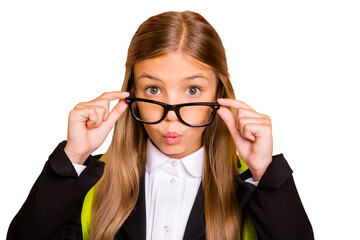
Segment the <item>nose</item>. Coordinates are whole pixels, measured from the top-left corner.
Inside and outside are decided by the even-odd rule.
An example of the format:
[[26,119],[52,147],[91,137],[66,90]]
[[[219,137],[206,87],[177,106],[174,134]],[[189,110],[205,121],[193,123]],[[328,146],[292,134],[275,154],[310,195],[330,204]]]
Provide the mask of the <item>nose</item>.
[[169,110],[165,118],[166,121],[174,121],[178,120],[178,119],[174,110]]
[[[176,91],[173,91],[169,90],[169,95],[167,97],[164,102],[170,105],[174,105],[179,103],[180,102],[181,102],[178,96]],[[169,121],[178,121],[178,118],[174,110],[173,109],[169,109],[167,114],[164,120]]]

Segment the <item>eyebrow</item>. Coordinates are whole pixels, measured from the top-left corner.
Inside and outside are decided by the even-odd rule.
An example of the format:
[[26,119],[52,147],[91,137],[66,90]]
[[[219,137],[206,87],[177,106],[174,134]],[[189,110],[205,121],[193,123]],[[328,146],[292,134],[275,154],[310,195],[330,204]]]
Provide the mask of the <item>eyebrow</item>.
[[143,78],[147,78],[152,80],[161,81],[162,81],[162,80],[156,77],[146,73],[144,73],[140,75],[139,78],[139,79]]
[[[209,81],[209,79],[203,75],[201,74],[196,74],[189,76],[184,78],[184,79],[181,80],[185,81],[189,81],[199,78],[203,79],[207,81]],[[143,78],[147,78],[149,79],[163,82],[164,81],[160,79],[147,73],[144,73],[139,76],[139,79]]]
[[193,80],[198,78],[203,79],[207,81],[209,81],[209,79],[208,78],[201,74],[194,74],[196,75],[189,76],[183,79],[186,80]]

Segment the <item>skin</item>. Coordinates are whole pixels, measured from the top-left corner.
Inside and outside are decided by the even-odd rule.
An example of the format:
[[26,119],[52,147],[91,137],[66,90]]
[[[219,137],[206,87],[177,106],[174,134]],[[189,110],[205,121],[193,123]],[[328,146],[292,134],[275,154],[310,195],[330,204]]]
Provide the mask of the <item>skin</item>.
[[[155,58],[138,62],[134,67],[135,87],[135,93],[136,97],[144,98],[172,104],[186,103],[191,102],[216,102],[216,77],[211,67],[200,62],[192,58],[176,52]],[[161,122],[157,124],[143,124],[150,138],[159,149],[168,156],[172,158],[182,158],[200,149],[202,145],[202,133],[206,127],[190,127],[183,124],[179,121],[174,111],[169,111],[165,119]],[[179,135],[180,140],[174,144],[170,139],[165,137],[168,134]]]
[[[135,64],[134,68],[135,84],[135,96],[163,102],[170,104],[177,104],[191,102],[218,102],[221,106],[218,113],[226,124],[233,138],[238,153],[247,165],[252,173],[255,180],[259,182],[272,160],[272,150],[273,146],[271,120],[269,116],[258,113],[253,109],[243,102],[231,99],[217,99],[216,88],[216,76],[211,67],[191,57],[178,52],[174,52],[166,55],[141,61]],[[83,164],[90,154],[101,146],[117,120],[126,109],[127,105],[123,99],[130,95],[126,92],[115,91],[104,93],[94,100],[77,104],[69,114],[68,133],[68,140],[64,150],[71,161],[77,164]],[[169,111],[165,119],[157,124],[144,124],[146,131],[153,142],[163,153],[172,158],[182,158],[200,149],[202,145],[202,134],[205,127],[190,127],[181,123],[173,111]],[[120,100],[110,112],[109,103],[114,100]],[[232,114],[228,108],[236,109],[236,117]],[[172,138],[175,134],[176,138]]]

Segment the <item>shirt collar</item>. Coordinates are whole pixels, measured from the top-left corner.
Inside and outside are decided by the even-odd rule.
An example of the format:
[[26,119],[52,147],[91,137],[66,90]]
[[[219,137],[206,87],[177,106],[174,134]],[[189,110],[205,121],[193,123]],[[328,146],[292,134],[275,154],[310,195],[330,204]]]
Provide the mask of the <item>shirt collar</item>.
[[[182,163],[188,172],[190,174],[195,177],[202,177],[203,172],[204,158],[204,147],[201,147],[200,149],[193,153],[181,159],[179,159]],[[158,168],[168,160],[169,160],[173,159],[167,156],[156,147],[148,137],[147,143],[146,168],[147,171],[151,172],[157,169]]]

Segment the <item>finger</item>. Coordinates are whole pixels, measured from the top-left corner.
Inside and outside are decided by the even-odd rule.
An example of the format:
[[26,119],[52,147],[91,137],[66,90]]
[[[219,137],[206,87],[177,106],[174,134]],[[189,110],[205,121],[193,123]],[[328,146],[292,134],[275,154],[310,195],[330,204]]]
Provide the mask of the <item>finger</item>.
[[269,126],[271,130],[271,122],[266,118],[256,118],[242,117],[237,120],[237,125],[241,135],[243,137],[252,141],[255,141],[255,134],[254,136],[250,130],[249,132],[249,126],[251,126],[253,124],[268,126]]
[[79,116],[80,120],[80,122],[86,126],[86,128],[90,129],[94,128],[95,125],[98,120],[98,116],[96,110],[93,108],[82,108],[74,110],[72,112],[73,116],[75,114]]
[[259,138],[271,135],[271,128],[269,125],[260,123],[247,123],[249,124],[245,124],[244,127],[242,137],[243,137],[252,141],[254,141],[258,138]]
[[231,111],[225,107],[222,106],[217,112],[224,121],[227,126],[232,137],[236,145],[239,144],[243,143],[244,140],[241,135],[239,130],[236,125],[236,121]]
[[[105,120],[107,120],[110,114],[109,111],[110,101],[116,100],[119,99],[123,99],[130,96],[130,93],[128,92],[116,91],[112,91],[114,92],[106,92],[99,96],[99,99],[104,99],[108,100],[107,107],[107,111],[105,116]],[[124,111],[126,108],[125,106],[125,108]]]
[[90,107],[96,111],[97,119],[96,123],[92,126],[95,128],[99,127],[102,123],[103,123],[106,112],[106,109],[104,107],[100,106],[92,106]]
[[221,106],[218,110],[217,112],[223,120],[227,126],[231,134],[232,135],[236,133],[237,133],[238,129],[237,128],[235,119],[232,112],[228,109],[225,107]]
[[223,120],[227,126],[232,137],[234,141],[234,142],[237,146],[241,146],[242,144],[244,147],[247,140],[242,137],[236,125],[236,121],[235,118],[230,110],[223,106],[221,106],[217,112]]
[[[90,106],[92,107],[80,109],[81,112],[80,113],[86,122],[86,125],[89,130],[95,128],[99,127],[102,123],[104,118],[105,113],[105,109],[103,107],[97,106]],[[86,118],[86,117],[88,117],[87,121]]]
[[220,98],[216,101],[221,105],[231,107],[237,109],[242,108],[254,110],[252,108],[245,103],[237,100],[226,98]]
[[83,108],[87,106],[99,105],[104,107],[106,110],[105,117],[104,115],[104,120],[108,120],[107,119],[109,115],[110,101],[116,100],[119,99],[123,99],[129,96],[131,94],[128,92],[115,91],[113,92],[106,92],[102,94],[97,98],[91,101],[87,102],[80,103],[74,108]]
[[109,113],[110,101],[108,99],[104,99],[104,98],[102,99],[96,99],[91,101],[78,104],[75,108],[79,109],[82,108],[96,107],[100,107],[104,108],[105,112],[104,115],[104,119],[105,121],[108,117]]
[[120,100],[114,107],[110,113],[108,119],[106,121],[107,126],[111,129],[114,125],[115,123],[123,113],[126,109],[128,107],[127,103],[123,100]]
[[96,112],[96,110],[90,110],[92,111],[88,112],[88,121],[86,121],[86,125],[87,129],[92,130],[90,129],[96,128],[96,125],[98,120],[98,116]]
[[106,92],[100,95],[98,98],[99,99],[103,98],[108,100],[111,101],[118,99],[123,99],[129,96],[130,94],[129,92],[115,91],[111,92]]
[[259,113],[253,110],[242,108],[238,108],[237,111],[236,116],[237,114],[237,119],[244,117],[246,118],[247,117],[253,118],[268,119],[270,121],[271,121],[270,117],[266,115],[262,114]]

